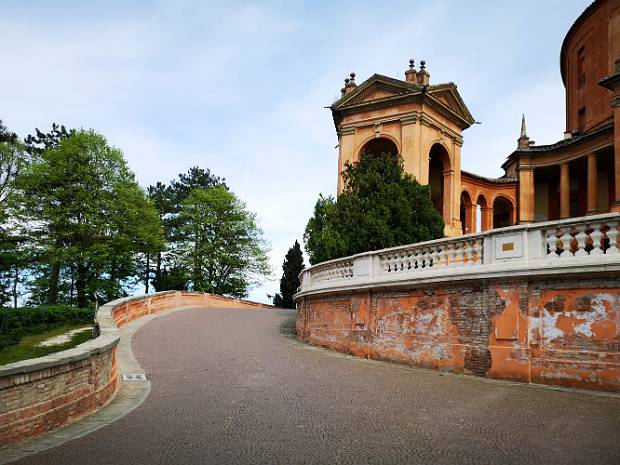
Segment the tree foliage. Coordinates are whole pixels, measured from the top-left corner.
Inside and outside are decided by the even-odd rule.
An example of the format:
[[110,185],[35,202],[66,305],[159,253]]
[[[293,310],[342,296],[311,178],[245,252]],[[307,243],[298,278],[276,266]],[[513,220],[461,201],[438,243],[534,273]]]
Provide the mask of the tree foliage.
[[71,302],[83,308],[91,298],[94,292],[99,291],[109,300],[122,296],[124,281],[135,274],[135,254],[163,247],[157,212],[135,181],[134,176],[128,168],[120,150],[109,146],[104,137],[93,131],[79,130],[59,139],[56,145],[52,144],[41,152],[20,177],[19,186],[22,193],[23,221],[28,223],[30,239],[36,254],[40,278],[32,295],[45,295],[47,303]]
[[151,284],[157,291],[171,289],[182,290],[191,289],[244,297],[250,288],[270,272],[267,259],[267,247],[254,216],[227,187],[224,180],[208,170],[194,166],[168,183],[158,182],[145,191],[138,186],[120,150],[110,146],[104,137],[92,130],[76,130],[54,123],[49,133],[39,130],[22,141],[0,122],[0,307],[12,300],[13,307],[25,303],[29,305],[67,305],[83,307],[92,303],[94,296],[108,301],[134,292],[142,285],[148,294]]
[[347,163],[343,172],[344,190],[336,201],[329,197],[320,196],[316,204],[313,217],[309,220],[304,235],[305,247],[312,264],[336,258],[363,252],[439,238],[443,236],[444,221],[442,217],[432,204],[430,187],[419,184],[413,176],[404,172],[402,159],[399,155],[363,153],[357,163]]
[[296,239],[293,247],[289,248],[284,260],[282,268],[283,272],[280,282],[280,293],[274,297],[274,305],[278,307],[291,308],[295,308],[295,304],[293,300],[293,296],[298,291],[300,284],[299,274],[304,270],[303,256],[300,245]]
[[255,215],[247,211],[245,204],[223,185],[218,185],[207,190],[199,188],[192,190],[181,205],[180,216],[181,232],[185,238],[180,254],[188,265],[192,290],[241,297],[246,296],[250,287],[258,282],[259,278],[269,275],[268,248],[256,223]]

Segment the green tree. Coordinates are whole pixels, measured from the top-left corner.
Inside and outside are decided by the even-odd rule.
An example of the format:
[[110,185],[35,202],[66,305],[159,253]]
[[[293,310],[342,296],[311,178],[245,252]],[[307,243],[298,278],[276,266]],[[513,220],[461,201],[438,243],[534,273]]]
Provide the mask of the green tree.
[[80,307],[84,307],[94,291],[103,291],[109,300],[123,295],[123,286],[135,273],[135,255],[161,248],[161,231],[157,212],[135,181],[134,176],[128,168],[120,150],[109,146],[105,138],[93,131],[80,130],[71,132],[65,137],[59,137],[58,142],[41,151],[19,178],[25,209],[24,220],[29,224],[30,238],[37,253],[40,282],[49,303],[58,303],[63,284],[68,284],[62,299],[67,300],[67,294]]
[[312,264],[340,257],[373,250],[430,240],[443,237],[444,220],[432,204],[430,187],[419,184],[413,176],[404,172],[402,159],[399,155],[385,154],[379,155],[364,153],[356,164],[347,163],[343,172],[344,190],[335,202],[328,198],[320,197],[315,208],[315,214],[309,221],[304,235],[305,245]]
[[280,293],[274,297],[274,305],[279,307],[290,308],[296,308],[292,297],[298,291],[300,284],[299,275],[304,268],[303,255],[298,241],[296,240],[293,247],[289,248],[284,260],[282,268],[283,272],[280,282]]
[[13,219],[20,205],[15,200],[16,180],[21,170],[26,166],[28,159],[26,150],[16,134],[8,130],[0,119],[0,306],[12,299],[14,308],[17,304],[18,287],[22,270],[26,263],[27,250],[24,246],[24,238],[17,222]]
[[181,205],[180,218],[181,232],[184,238],[180,255],[188,266],[192,290],[239,297],[246,296],[250,287],[258,283],[260,278],[269,276],[268,248],[256,223],[255,215],[247,210],[245,204],[223,185],[218,185],[207,190],[201,189],[193,189]]

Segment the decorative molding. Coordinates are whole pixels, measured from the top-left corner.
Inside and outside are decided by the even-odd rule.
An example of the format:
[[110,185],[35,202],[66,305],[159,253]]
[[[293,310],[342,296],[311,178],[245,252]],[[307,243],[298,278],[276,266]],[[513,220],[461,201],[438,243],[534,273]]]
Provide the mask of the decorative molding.
[[418,114],[416,113],[412,115],[412,116],[400,118],[401,126],[403,126],[411,124],[415,124],[418,120]]

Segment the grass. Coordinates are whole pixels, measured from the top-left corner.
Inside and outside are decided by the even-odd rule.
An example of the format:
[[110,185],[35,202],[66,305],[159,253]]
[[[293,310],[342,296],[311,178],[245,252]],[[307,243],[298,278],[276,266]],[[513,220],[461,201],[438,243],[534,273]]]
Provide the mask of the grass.
[[71,348],[92,338],[92,331],[90,328],[74,335],[71,340],[63,344],[43,347],[37,347],[37,344],[52,337],[58,336],[72,330],[85,326],[85,323],[73,322],[61,325],[49,330],[39,333],[22,337],[18,344],[7,347],[0,351],[0,365],[11,363],[18,361],[45,356],[50,353],[56,352]]

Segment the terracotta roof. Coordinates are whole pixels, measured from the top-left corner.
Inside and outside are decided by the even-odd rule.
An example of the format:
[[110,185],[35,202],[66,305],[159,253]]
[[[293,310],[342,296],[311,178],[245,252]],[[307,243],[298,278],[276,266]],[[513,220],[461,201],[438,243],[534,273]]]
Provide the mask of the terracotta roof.
[[475,179],[482,180],[482,181],[494,184],[505,184],[518,182],[517,178],[508,177],[506,176],[498,178],[490,178],[486,177],[473,173],[461,169],[461,173],[467,176],[469,176]]
[[552,144],[544,145],[533,145],[528,148],[530,149],[522,150],[517,150],[514,152],[522,152],[526,153],[537,152],[547,152],[568,146],[597,135],[610,129],[613,129],[613,122],[610,122],[588,132],[574,135],[570,138],[561,140]]

